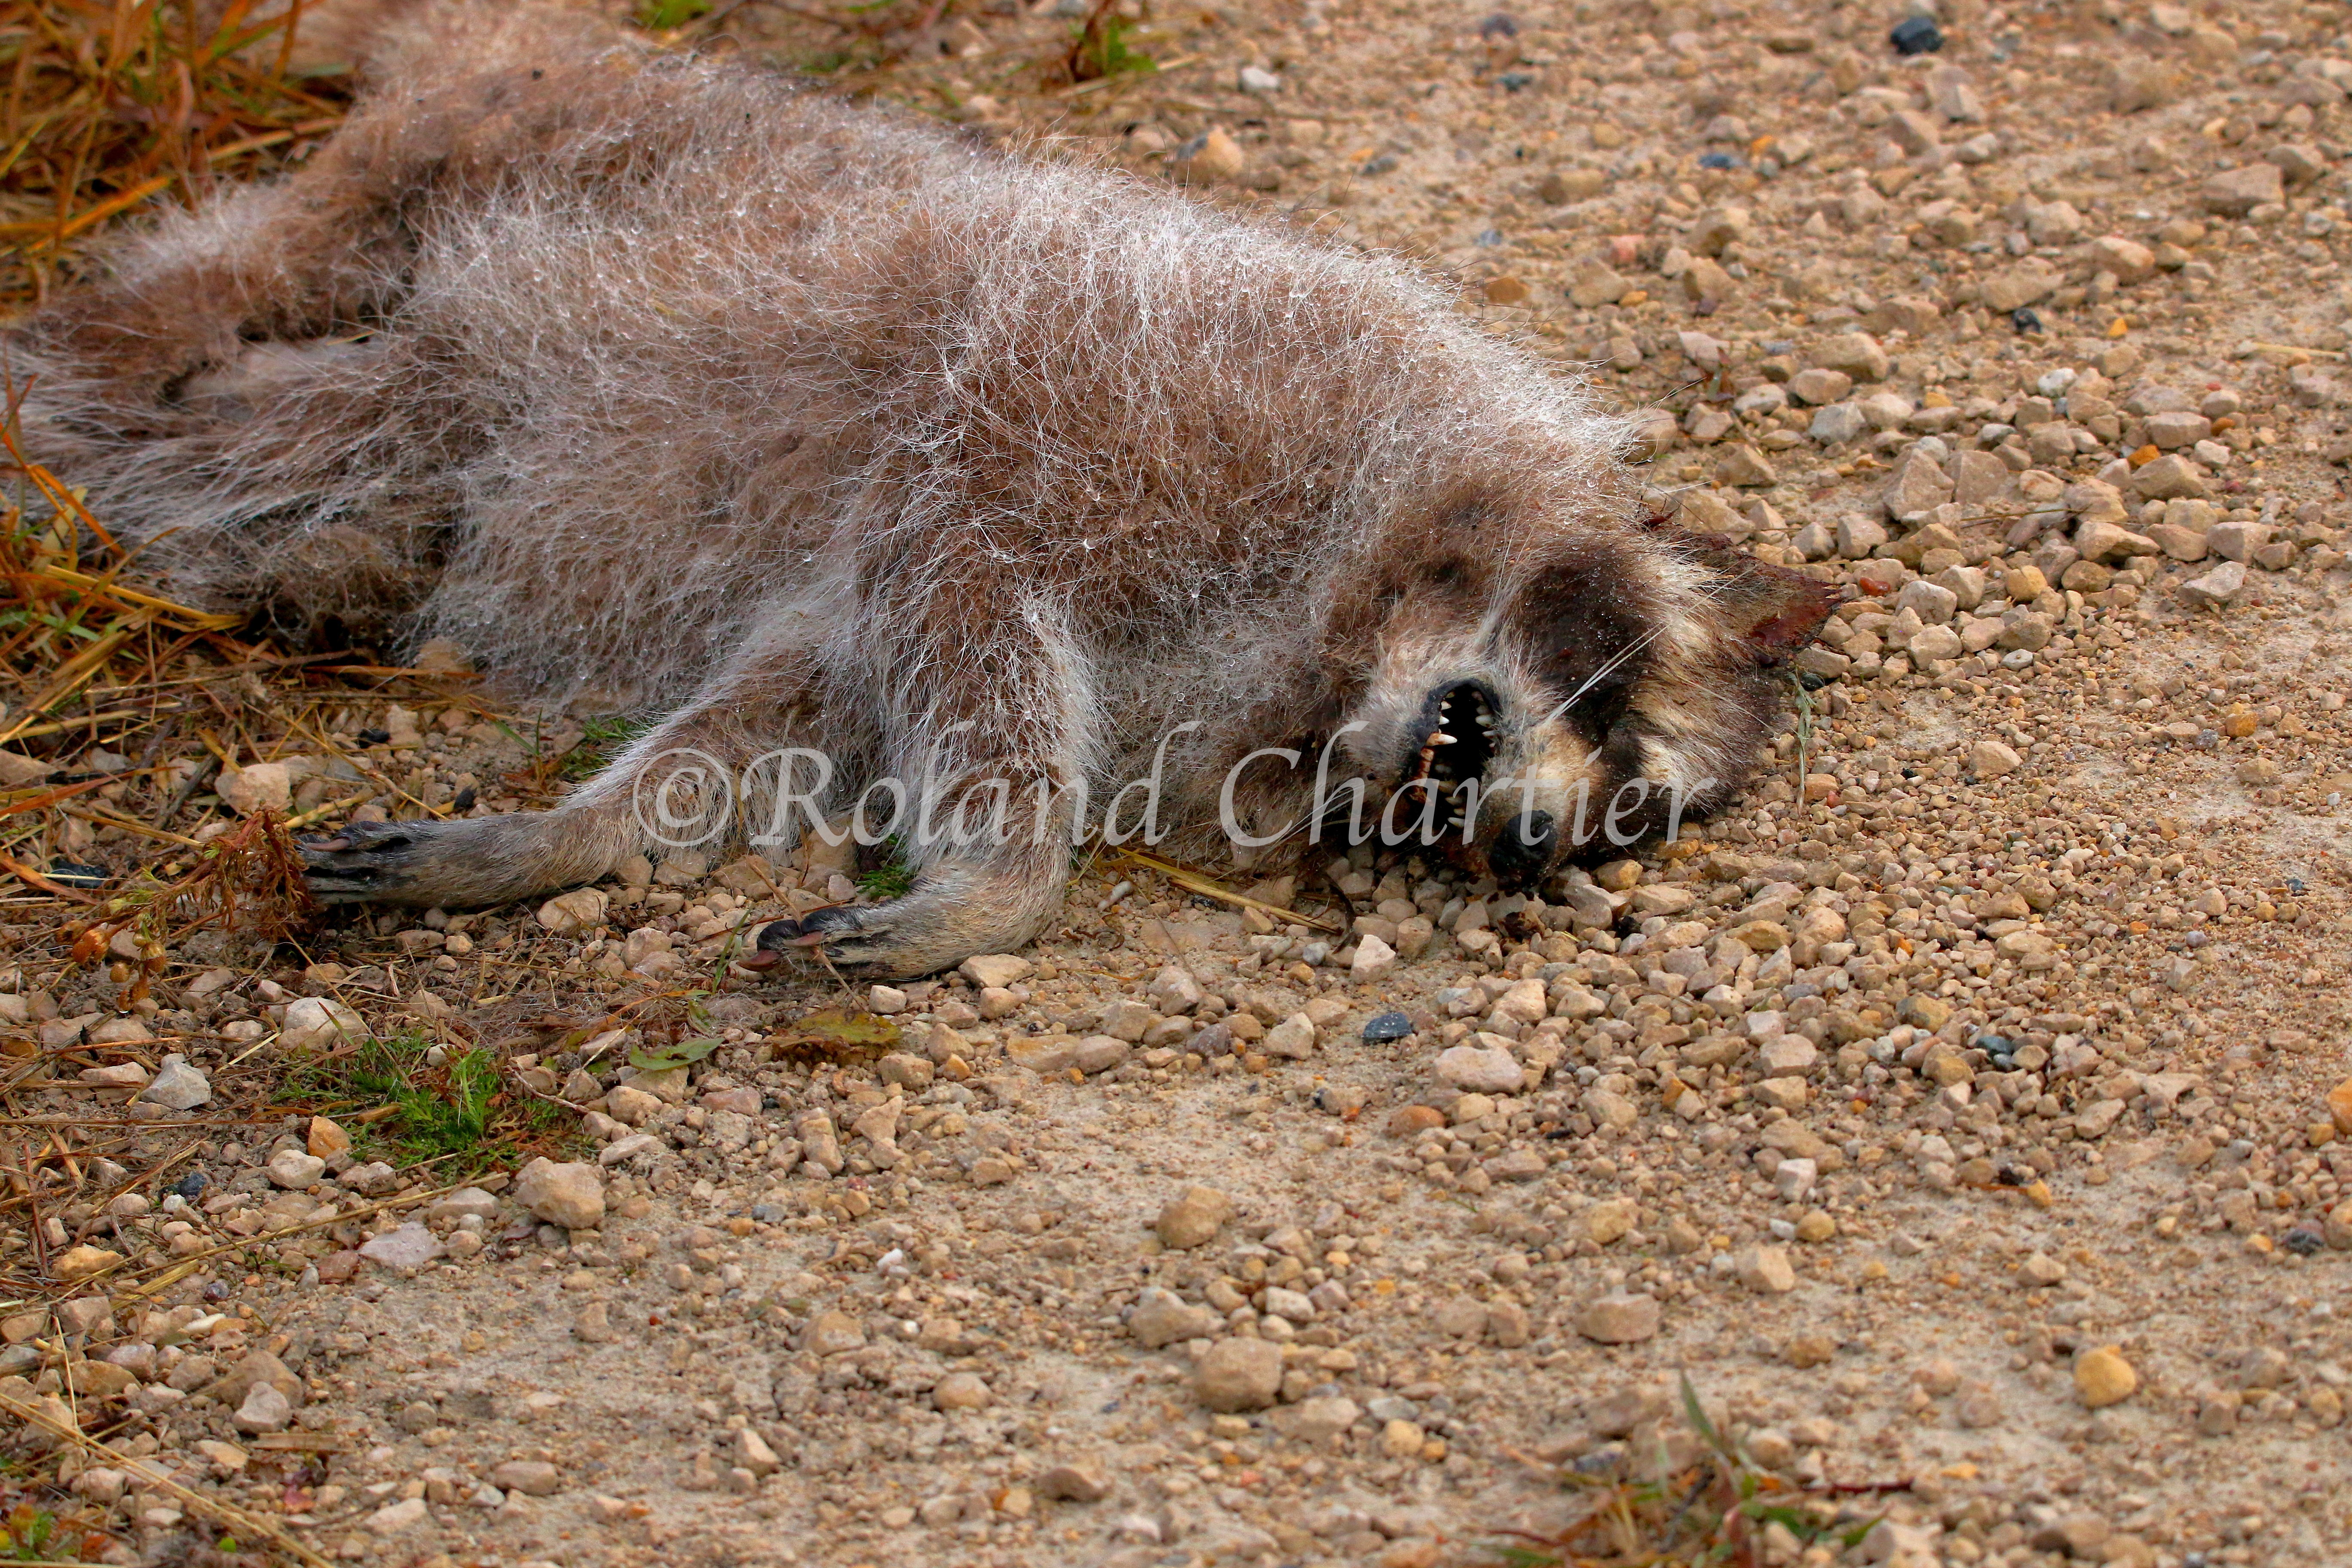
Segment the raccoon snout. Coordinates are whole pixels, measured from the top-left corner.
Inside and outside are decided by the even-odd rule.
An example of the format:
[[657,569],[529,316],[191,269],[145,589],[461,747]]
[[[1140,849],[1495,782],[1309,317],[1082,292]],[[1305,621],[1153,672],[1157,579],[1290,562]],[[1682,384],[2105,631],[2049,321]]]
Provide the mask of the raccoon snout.
[[1549,812],[1538,811],[1523,814],[1515,811],[1507,816],[1498,836],[1486,848],[1486,859],[1500,889],[1506,892],[1523,891],[1537,882],[1551,867],[1559,841],[1558,826]]

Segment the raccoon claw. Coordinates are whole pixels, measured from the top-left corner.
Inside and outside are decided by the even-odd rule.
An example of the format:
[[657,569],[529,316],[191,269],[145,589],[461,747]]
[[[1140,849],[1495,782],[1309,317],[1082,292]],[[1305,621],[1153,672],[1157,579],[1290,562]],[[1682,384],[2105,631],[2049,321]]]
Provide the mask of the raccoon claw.
[[782,917],[764,925],[755,942],[755,952],[782,955],[790,949],[812,947],[824,942],[831,931],[837,929],[857,929],[860,924],[854,911],[844,906],[825,906],[800,917]]
[[756,970],[772,967],[793,951],[822,948],[825,959],[846,963],[859,963],[881,959],[886,929],[868,924],[868,911],[846,905],[832,905],[814,910],[800,917],[783,917],[764,925],[755,942],[753,953],[744,962]]
[[975,953],[1010,952],[1030,940],[1061,889],[1058,881],[1042,889],[999,868],[959,867],[927,873],[911,893],[877,903],[829,905],[769,921],[752,940],[753,972],[777,967],[794,955],[816,958],[830,969],[855,973],[861,979],[914,978],[950,969]]
[[405,824],[352,824],[331,837],[297,840],[308,887],[313,898],[326,905],[381,900],[398,897],[420,861],[417,839]]

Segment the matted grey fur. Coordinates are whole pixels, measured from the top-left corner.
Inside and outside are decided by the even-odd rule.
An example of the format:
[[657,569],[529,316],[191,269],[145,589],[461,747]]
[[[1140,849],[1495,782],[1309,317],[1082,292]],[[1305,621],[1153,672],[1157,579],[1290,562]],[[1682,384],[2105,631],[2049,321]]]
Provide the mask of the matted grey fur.
[[[321,896],[445,904],[501,901],[592,879],[650,847],[643,805],[689,750],[721,775],[792,745],[834,760],[833,809],[882,776],[952,804],[979,781],[1003,780],[1020,815],[1042,789],[1052,831],[973,844],[906,835],[918,879],[908,897],[770,929],[880,973],[919,973],[1027,940],[1059,902],[1083,784],[1093,826],[1114,791],[1162,763],[1161,822],[1213,837],[1220,815],[1264,837],[1312,814],[1316,772],[1373,783],[1367,816],[1398,786],[1432,776],[1467,811],[1455,842],[1522,884],[1580,847],[1568,825],[1637,776],[1661,786],[1624,819],[1644,828],[1717,807],[1749,775],[1787,653],[1811,637],[1830,600],[1818,584],[1642,519],[1621,466],[1628,434],[1577,385],[1477,331],[1411,270],[1117,175],[994,153],[933,127],[826,100],[753,67],[655,52],[571,12],[469,4],[391,13],[371,47],[365,102],[304,169],[124,244],[107,279],[70,291],[5,333],[30,454],[76,482],[172,595],[304,626],[457,641],[511,694],[645,710],[663,720],[597,780],[551,813],[350,829],[310,853]],[[776,826],[757,785],[729,835]]]

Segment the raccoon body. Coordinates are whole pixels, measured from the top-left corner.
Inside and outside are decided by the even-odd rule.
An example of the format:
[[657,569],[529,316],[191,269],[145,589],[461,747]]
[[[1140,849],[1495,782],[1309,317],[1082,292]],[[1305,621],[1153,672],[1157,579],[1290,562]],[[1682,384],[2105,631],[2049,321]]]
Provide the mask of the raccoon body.
[[766,945],[823,942],[835,961],[910,975],[1025,942],[1059,902],[1071,844],[1130,783],[1127,819],[1253,844],[1318,835],[1333,806],[1431,825],[1507,881],[1528,883],[1579,848],[1612,801],[1627,833],[1706,814],[1738,789],[1777,703],[1777,665],[1817,628],[1830,600],[1819,584],[1644,521],[1621,465],[1627,434],[1577,386],[1474,329],[1431,284],[1396,264],[1231,216],[1129,178],[994,153],[933,128],[833,103],[750,66],[655,53],[566,12],[447,5],[399,15],[370,44],[370,93],[333,141],[282,184],[241,191],[122,247],[110,273],[5,330],[29,453],[81,486],[166,590],[191,602],[403,640],[453,639],[514,696],[644,710],[661,721],[604,775],[551,813],[354,827],[309,852],[321,897],[450,905],[509,900],[592,879],[699,824],[715,841],[796,837],[792,811],[834,815],[887,780],[908,811],[976,802],[994,834],[899,832],[917,875],[906,898],[770,927]]

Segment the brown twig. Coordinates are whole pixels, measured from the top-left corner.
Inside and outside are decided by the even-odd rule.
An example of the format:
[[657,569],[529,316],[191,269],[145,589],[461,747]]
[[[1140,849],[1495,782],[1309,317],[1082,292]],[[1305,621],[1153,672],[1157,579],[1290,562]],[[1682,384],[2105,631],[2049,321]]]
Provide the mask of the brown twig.
[[133,1458],[81,1431],[79,1426],[60,1422],[37,1406],[0,1393],[0,1407],[21,1420],[142,1476],[142,1483],[168,1492],[184,1501],[190,1510],[245,1537],[268,1543],[310,1568],[333,1568],[332,1564],[271,1520],[187,1488],[155,1468],[139,1466]]
[[216,773],[219,765],[216,760],[207,755],[173,793],[155,817],[153,825],[159,828],[165,828],[189,801]]
[[44,1278],[50,1274],[50,1262],[38,1197],[38,1189],[30,1155],[26,1152],[22,1160],[26,1201],[29,1216],[29,1236],[34,1251],[36,1269]]
[[[447,1186],[400,1195],[347,1212],[341,1212],[277,1230],[261,1232],[138,1271],[128,1278],[140,1279],[126,1289],[144,1295],[164,1287],[153,1279],[161,1273],[184,1278],[210,1258],[319,1228],[354,1222],[370,1215],[441,1196],[457,1191],[470,1183],[463,1182]],[[125,1268],[127,1258],[96,1271],[75,1284],[77,1289]]]
[[76,817],[97,826],[112,827],[156,841],[191,847],[202,847],[198,840],[137,821],[89,807],[59,807],[64,815]]
[[1337,921],[1300,910],[1285,909],[1235,892],[1204,873],[1175,861],[1145,852],[1121,847],[1116,853],[1133,863],[1159,873],[1186,890],[1242,908],[1255,909],[1276,920],[1338,934],[1346,929]]
[[84,891],[66,887],[54,881],[45,875],[4,854],[0,854],[0,871],[5,871],[29,886],[39,889],[56,898],[86,904],[95,904],[102,900]]

